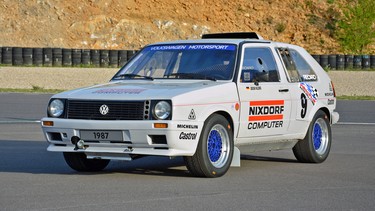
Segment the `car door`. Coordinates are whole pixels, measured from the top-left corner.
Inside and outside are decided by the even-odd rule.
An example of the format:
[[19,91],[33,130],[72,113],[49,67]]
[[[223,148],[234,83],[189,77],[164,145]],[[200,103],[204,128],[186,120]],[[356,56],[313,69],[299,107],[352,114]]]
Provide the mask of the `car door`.
[[291,106],[289,89],[289,85],[286,79],[284,71],[280,71],[281,64],[280,60],[275,58],[276,52],[274,48],[271,48],[270,44],[255,43],[243,44],[242,53],[242,57],[240,63],[238,79],[237,83],[240,102],[240,125],[238,134],[238,138],[250,138],[282,135],[287,133],[289,125],[291,110]]
[[314,71],[308,63],[298,51],[292,47],[287,45],[284,46],[280,44],[276,49],[279,56],[285,68],[285,72],[288,80],[291,99],[292,104],[293,108],[291,115],[290,127],[289,132],[295,134],[302,133],[309,123],[310,122],[306,120],[309,116],[313,106],[315,106],[318,96],[317,84],[318,78]]

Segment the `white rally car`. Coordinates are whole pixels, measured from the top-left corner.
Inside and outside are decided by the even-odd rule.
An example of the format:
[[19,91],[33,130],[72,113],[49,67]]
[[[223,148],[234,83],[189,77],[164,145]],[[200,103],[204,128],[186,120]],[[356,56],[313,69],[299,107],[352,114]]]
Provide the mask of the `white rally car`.
[[338,122],[339,116],[335,111],[336,99],[333,84],[323,69],[303,48],[293,45],[264,40],[255,33],[225,33],[203,35],[202,39],[158,43],[146,46],[125,65],[108,83],[60,93],[53,96],[48,105],[48,117],[43,118],[41,122],[43,131],[49,144],[48,151],[63,152],[67,164],[73,169],[79,171],[98,171],[104,169],[111,160],[130,160],[147,155],[176,157],[183,156],[188,170],[195,176],[208,177],[218,177],[224,175],[231,165],[238,166],[240,161],[240,153],[249,153],[262,150],[292,149],[298,161],[310,163],[321,163],[327,158],[331,145],[331,124]]

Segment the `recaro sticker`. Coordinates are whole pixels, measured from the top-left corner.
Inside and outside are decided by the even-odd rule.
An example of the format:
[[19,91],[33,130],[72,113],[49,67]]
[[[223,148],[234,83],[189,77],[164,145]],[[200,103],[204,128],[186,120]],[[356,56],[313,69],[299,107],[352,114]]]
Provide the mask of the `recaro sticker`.
[[303,75],[302,78],[306,81],[316,81],[317,79],[316,75]]

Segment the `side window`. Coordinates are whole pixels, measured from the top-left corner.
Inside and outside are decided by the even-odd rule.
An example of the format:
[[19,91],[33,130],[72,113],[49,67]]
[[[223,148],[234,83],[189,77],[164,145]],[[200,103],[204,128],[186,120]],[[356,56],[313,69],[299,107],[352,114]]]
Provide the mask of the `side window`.
[[312,69],[304,59],[296,50],[283,48],[279,48],[278,51],[287,71],[288,75],[288,78],[289,82],[313,81],[317,81],[317,77],[315,73]]
[[300,78],[298,73],[297,70],[296,66],[288,49],[284,48],[279,48],[278,51],[283,62],[287,71],[289,77],[288,78],[289,82],[297,82],[301,81],[298,79]]
[[295,62],[295,64],[297,68],[297,70],[300,76],[301,81],[316,81],[317,79],[317,77],[315,73],[311,67],[310,67],[306,61],[296,50],[290,49],[289,49],[292,57]]
[[241,74],[241,82],[279,82],[279,76],[278,72],[276,68],[276,64],[272,53],[269,48],[245,48]]

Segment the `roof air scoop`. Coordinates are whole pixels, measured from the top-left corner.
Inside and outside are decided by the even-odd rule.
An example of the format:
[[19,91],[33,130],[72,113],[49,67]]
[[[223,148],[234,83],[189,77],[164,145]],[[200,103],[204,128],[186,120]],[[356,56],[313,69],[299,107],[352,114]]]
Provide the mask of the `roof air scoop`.
[[263,41],[263,37],[262,37],[255,32],[232,32],[228,33],[222,33],[204,34],[202,35],[202,39],[256,39],[260,40],[261,38]]

